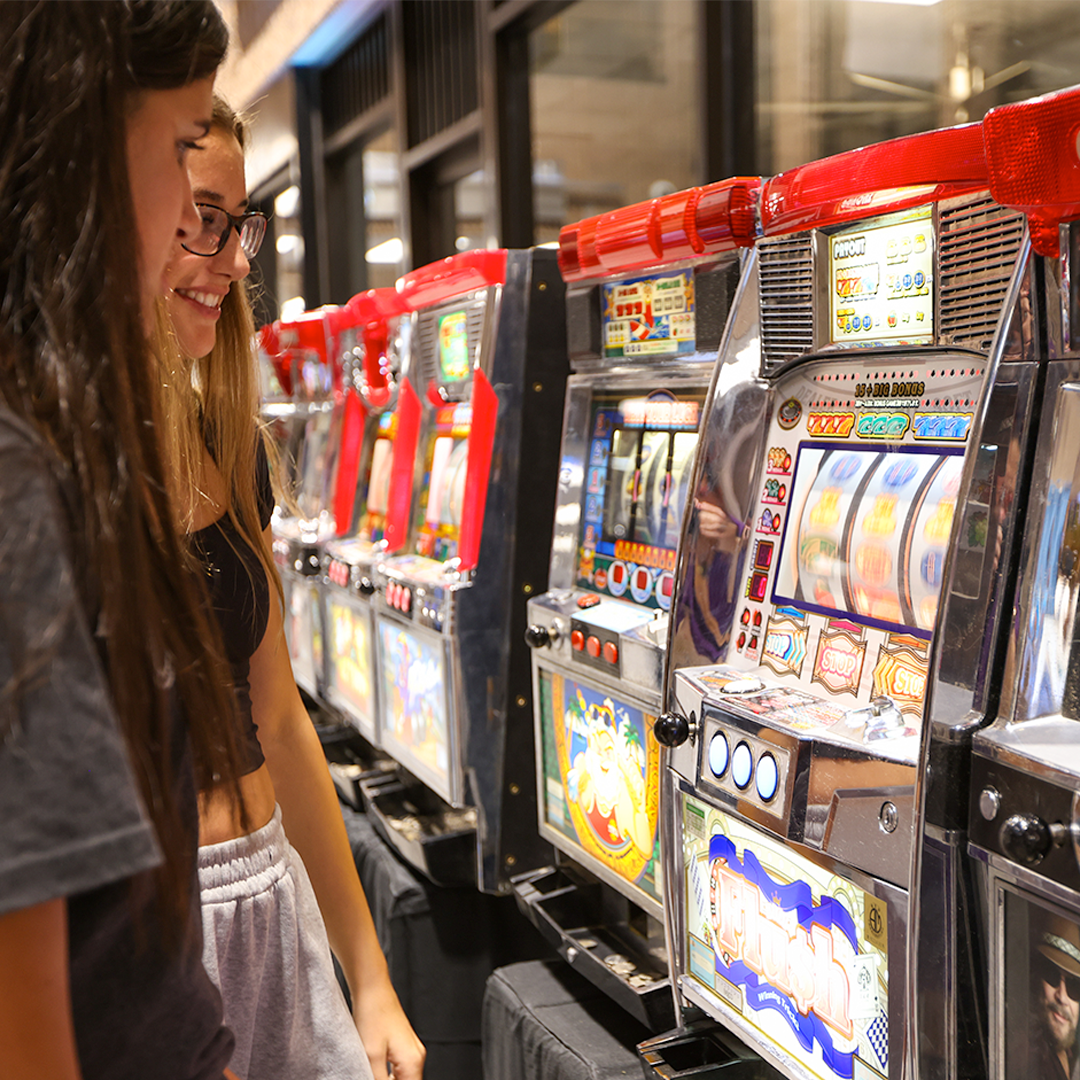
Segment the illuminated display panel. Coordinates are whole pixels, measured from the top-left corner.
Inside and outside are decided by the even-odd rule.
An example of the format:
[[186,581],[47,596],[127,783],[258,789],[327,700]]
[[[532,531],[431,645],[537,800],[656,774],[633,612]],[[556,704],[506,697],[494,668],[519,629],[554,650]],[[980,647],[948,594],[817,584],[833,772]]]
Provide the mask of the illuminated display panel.
[[693,272],[678,271],[661,275],[626,280],[602,286],[602,325],[604,358],[656,356],[674,356],[693,353],[695,349],[695,301]]
[[683,793],[681,805],[686,917],[685,956],[688,977],[705,990],[719,1011],[732,1009],[759,1032],[761,1039],[797,1060],[810,1074],[823,1080],[890,1074],[888,903],[799,855],[796,851],[723,811]]
[[374,543],[383,538],[385,529],[394,442],[397,425],[397,413],[386,411],[379,416],[375,438],[371,446],[371,451],[360,474],[354,513],[355,522],[351,532],[356,538]]
[[415,553],[444,562],[457,555],[468,462],[468,438],[472,414],[471,405],[464,403],[455,405],[444,405],[437,410],[434,427],[427,442],[425,453],[425,471],[419,499],[420,514],[415,545]]
[[672,577],[705,391],[677,395],[662,389],[646,396],[628,397],[621,391],[596,391],[592,401],[577,572],[577,586],[635,602],[651,608],[670,608]]
[[445,382],[460,382],[468,377],[471,368],[467,329],[467,314],[463,310],[442,315],[438,321],[438,357],[440,378]]
[[333,450],[331,437],[333,422],[332,415],[328,410],[309,417],[306,424],[300,452],[295,498],[304,518],[315,519],[324,508],[323,500],[329,489],[329,477],[332,461]]
[[447,677],[443,643],[416,634],[401,624],[380,618],[378,622],[380,669],[381,744],[409,769],[445,798],[450,799],[450,738]]
[[373,676],[373,656],[374,642],[371,629],[371,616],[366,608],[344,599],[335,591],[329,591],[327,603],[327,619],[331,645],[328,658],[327,683],[327,694],[331,701],[344,711],[354,724],[367,737],[374,742],[376,722]]
[[855,623],[929,638],[936,616],[944,560],[957,499],[963,460],[961,449],[872,447],[805,442],[799,445],[792,483],[791,514],[785,524],[771,602],[780,608],[787,604],[831,617],[839,614]]
[[601,866],[625,882],[624,892],[633,899],[640,893],[655,905],[662,902],[658,840],[659,748],[652,731],[655,717],[581,681],[568,678],[557,672],[540,669],[540,721],[542,732],[543,768],[542,816],[545,823],[556,831],[573,854],[588,866]]
[[934,330],[934,236],[929,205],[875,224],[857,226],[829,235],[829,341],[834,344],[889,341],[919,343],[932,342]]
[[296,682],[313,695],[318,693],[318,677],[322,670],[323,653],[322,623],[319,591],[302,580],[295,580],[287,576],[282,579],[286,602],[286,639],[289,647],[291,664]]

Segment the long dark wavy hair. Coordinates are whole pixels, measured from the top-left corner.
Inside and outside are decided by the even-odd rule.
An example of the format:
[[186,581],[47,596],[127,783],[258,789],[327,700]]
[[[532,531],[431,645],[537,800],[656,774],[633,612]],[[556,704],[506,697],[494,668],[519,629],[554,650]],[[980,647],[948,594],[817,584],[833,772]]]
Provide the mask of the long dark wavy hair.
[[236,710],[217,630],[176,535],[155,424],[160,415],[160,381],[149,355],[140,306],[137,235],[126,163],[126,122],[143,92],[177,88],[213,74],[225,55],[229,33],[213,3],[200,0],[110,0],[103,2],[0,3],[0,400],[34,427],[55,452],[78,502],[72,525],[79,595],[103,649],[113,701],[144,801],[166,855],[155,875],[166,937],[176,940],[191,911],[194,839],[176,787],[182,763],[176,750],[174,713],[177,703],[186,719],[200,788],[223,784],[239,798],[235,724],[220,722]]

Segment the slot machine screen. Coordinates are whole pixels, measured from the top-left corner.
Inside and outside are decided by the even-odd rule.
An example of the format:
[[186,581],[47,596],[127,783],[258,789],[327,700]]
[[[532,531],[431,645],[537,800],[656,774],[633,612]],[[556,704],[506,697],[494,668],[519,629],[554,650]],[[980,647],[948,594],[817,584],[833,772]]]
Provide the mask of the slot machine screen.
[[325,507],[325,500],[329,487],[329,472],[332,466],[331,430],[333,426],[333,417],[331,411],[321,411],[309,417],[305,427],[297,475],[296,501],[304,517],[310,519],[317,518]]
[[286,597],[286,637],[290,652],[290,660],[297,683],[310,694],[314,695],[318,693],[323,661],[322,621],[319,591],[304,580],[290,577],[282,579]]
[[383,538],[385,527],[393,453],[393,441],[396,434],[396,414],[388,411],[380,415],[375,436],[365,469],[361,470],[354,513],[356,518],[351,534],[362,540],[375,542]]
[[460,382],[467,378],[471,370],[467,325],[467,314],[464,310],[443,314],[438,321],[438,355],[439,371],[442,381],[453,383]]
[[397,622],[378,618],[381,713],[380,742],[398,760],[444,798],[451,801],[449,691],[444,644],[435,637],[422,636]]
[[372,664],[373,644],[370,613],[365,607],[343,598],[337,592],[329,592],[327,600],[327,620],[331,646],[328,656],[327,695],[333,703],[339,706],[369,740],[375,741],[376,719]]
[[539,676],[543,763],[543,821],[558,836],[558,844],[588,865],[598,866],[621,880],[624,892],[643,906],[655,908],[662,900],[658,835],[659,748],[652,733],[655,717],[587,683],[541,668]]
[[416,543],[416,553],[445,562],[457,554],[468,462],[468,437],[471,421],[471,405],[465,404],[443,406],[437,411],[435,426],[427,445],[424,480],[420,495],[421,516]]
[[930,206],[924,206],[867,226],[865,222],[828,236],[830,302],[829,343],[850,344],[862,341],[932,342],[934,330],[934,237]]
[[791,514],[785,523],[772,599],[775,606],[790,605],[830,617],[839,613],[857,624],[928,638],[934,625],[942,580],[942,571],[956,505],[963,459],[960,449],[873,447],[805,442],[799,446],[792,482]]
[[582,530],[577,577],[577,586],[629,600],[651,608],[670,608],[672,576],[705,392],[678,395],[662,389],[643,397],[628,397],[617,391],[599,391],[593,396],[583,499]]

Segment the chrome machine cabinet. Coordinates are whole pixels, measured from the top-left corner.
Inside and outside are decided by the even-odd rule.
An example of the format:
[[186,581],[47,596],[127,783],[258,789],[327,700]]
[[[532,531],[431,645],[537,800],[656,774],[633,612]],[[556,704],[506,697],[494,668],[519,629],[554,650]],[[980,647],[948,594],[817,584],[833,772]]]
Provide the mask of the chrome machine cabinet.
[[398,422],[420,424],[413,497],[391,501],[385,529],[386,551],[375,567],[373,603],[378,651],[379,743],[403,767],[397,776],[364,787],[368,808],[393,846],[439,884],[470,884],[491,893],[507,892],[509,875],[551,858],[535,831],[528,653],[523,641],[526,597],[546,587],[547,548],[557,472],[558,433],[551,421],[562,399],[567,371],[563,293],[554,250],[466,252],[404,275],[398,288],[413,312],[412,375],[401,383]]
[[663,664],[676,555],[703,406],[741,265],[738,247],[754,242],[756,179],[742,179],[684,191],[565,227],[560,236],[560,265],[567,282],[567,322],[573,373],[567,387],[548,593],[530,599],[527,638],[532,650],[539,830],[559,853],[558,863],[514,881],[519,906],[566,960],[654,1031],[670,1025],[673,1016],[662,920],[662,883],[657,842],[660,754],[651,729],[660,710]]
[[399,390],[409,374],[409,344],[412,322],[401,294],[391,287],[358,294],[346,306],[355,330],[355,344],[344,352],[343,387],[346,396],[334,504],[335,536],[323,544],[321,563],[326,623],[326,662],[325,701],[373,745],[378,745],[376,685],[377,658],[371,598],[374,593],[374,564],[385,548],[384,538],[389,505],[396,499],[409,499],[419,427],[401,423],[397,407]]
[[323,309],[278,322],[279,348],[291,373],[293,414],[290,423],[296,429],[295,459],[287,470],[297,513],[278,505],[272,521],[273,551],[284,589],[284,627],[296,684],[315,700],[321,695],[325,680],[325,666],[322,599],[318,583],[321,567],[320,542],[333,532],[332,495],[343,406],[340,359],[337,350],[337,309]]
[[970,789],[970,850],[981,886],[980,924],[987,930],[990,1076],[1047,1076],[1075,1071],[1077,1014],[1080,1010],[1080,657],[1078,650],[1077,605],[1080,555],[1080,329],[1076,270],[1080,247],[1080,163],[1075,137],[1080,117],[1080,89],[1074,89],[990,111],[984,120],[991,191],[998,200],[1027,213],[1043,285],[1032,307],[1045,387],[1038,415],[1039,432],[1032,470],[1016,483],[1028,515],[1020,564],[1018,599],[1008,638],[1008,655],[997,722],[975,736]]
[[[670,747],[662,777],[662,842],[670,945],[679,1002],[717,1019],[791,1078],[940,1076],[956,1070],[958,1032],[976,1069],[981,1047],[973,1017],[980,973],[965,940],[973,891],[964,863],[964,791],[972,731],[990,712],[999,675],[1017,522],[1014,489],[1024,473],[1038,369],[1030,317],[1034,276],[1022,217],[988,197],[982,130],[973,125],[887,142],[792,170],[764,183],[761,202],[762,230],[716,371],[693,480],[698,502],[680,549],[670,641],[669,712],[657,723],[656,735]],[[909,951],[931,961],[909,968]]]

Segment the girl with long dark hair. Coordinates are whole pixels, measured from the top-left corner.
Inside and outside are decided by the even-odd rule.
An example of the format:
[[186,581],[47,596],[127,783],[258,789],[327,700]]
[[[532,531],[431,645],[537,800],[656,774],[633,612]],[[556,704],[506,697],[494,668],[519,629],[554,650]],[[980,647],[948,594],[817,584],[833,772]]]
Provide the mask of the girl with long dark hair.
[[0,1076],[7,1080],[126,1078],[192,1080],[225,1076],[233,1039],[221,1023],[220,999],[204,970],[196,883],[197,789],[214,783],[240,803],[238,750],[217,719],[234,707],[216,628],[174,521],[159,444],[160,378],[147,343],[174,240],[199,234],[184,158],[210,126],[212,78],[227,48],[227,30],[213,4],[202,0],[0,3]]

